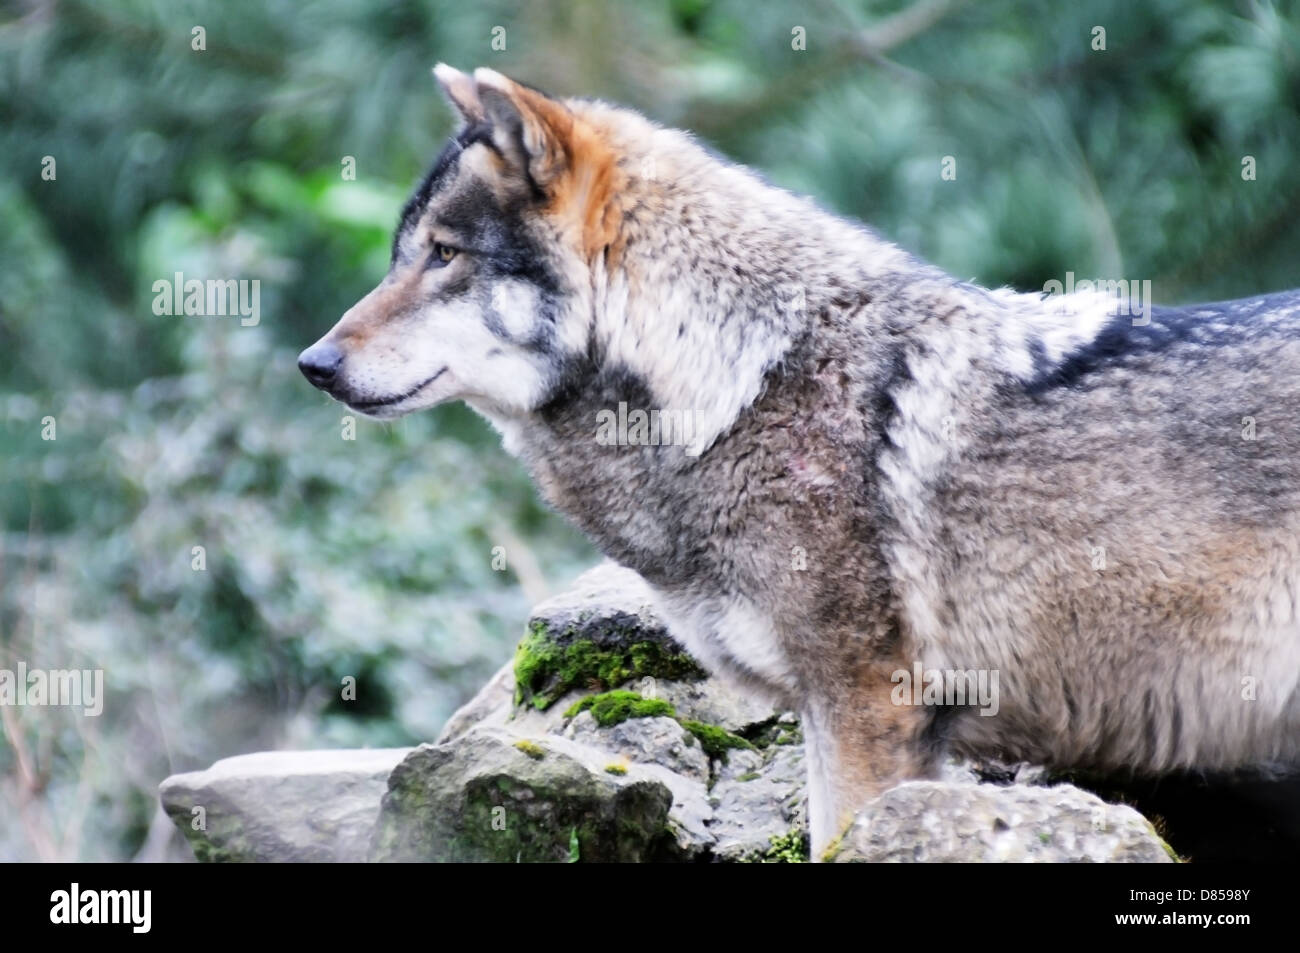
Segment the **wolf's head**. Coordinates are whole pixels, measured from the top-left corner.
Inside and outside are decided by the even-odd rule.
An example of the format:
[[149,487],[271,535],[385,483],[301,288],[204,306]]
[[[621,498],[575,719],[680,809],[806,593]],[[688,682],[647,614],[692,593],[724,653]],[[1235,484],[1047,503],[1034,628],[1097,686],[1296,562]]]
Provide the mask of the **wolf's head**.
[[836,218],[699,146],[685,133],[660,126],[631,110],[587,99],[556,100],[485,68],[468,75],[440,64],[434,74],[463,123],[406,206],[394,240],[390,270],[381,283],[299,358],[309,381],[361,413],[384,419],[461,398],[510,436],[532,432],[514,423],[545,407],[533,423],[577,416],[594,430],[597,406],[689,413],[695,431],[687,452],[698,456],[728,430],[811,331],[812,317],[872,299],[871,284],[908,265],[905,255],[860,227]]
[[494,416],[512,418],[538,407],[563,381],[566,365],[587,348],[591,321],[591,263],[606,250],[616,229],[612,196],[619,174],[613,154],[600,136],[563,104],[486,68],[469,75],[440,64],[434,73],[463,123],[405,207],[393,244],[390,269],[381,283],[299,358],[299,368],[312,383],[361,413],[385,419],[459,398]]

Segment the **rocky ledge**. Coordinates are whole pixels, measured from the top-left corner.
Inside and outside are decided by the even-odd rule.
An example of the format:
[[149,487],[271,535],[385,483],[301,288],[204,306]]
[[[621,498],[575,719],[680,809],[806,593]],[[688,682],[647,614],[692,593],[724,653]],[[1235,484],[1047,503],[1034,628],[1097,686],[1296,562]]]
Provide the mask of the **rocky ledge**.
[[[223,760],[206,771],[171,777],[160,788],[164,806],[202,861],[654,861],[795,862],[807,860],[804,749],[798,718],[751,701],[705,673],[673,639],[652,610],[650,592],[635,573],[607,564],[585,573],[570,591],[537,607],[514,659],[451,719],[436,742],[411,749],[262,753]],[[1044,785],[1041,772],[985,771],[953,763],[942,780],[903,784],[868,804],[823,859],[837,861],[1169,861],[1178,859],[1141,813],[1067,784]]]

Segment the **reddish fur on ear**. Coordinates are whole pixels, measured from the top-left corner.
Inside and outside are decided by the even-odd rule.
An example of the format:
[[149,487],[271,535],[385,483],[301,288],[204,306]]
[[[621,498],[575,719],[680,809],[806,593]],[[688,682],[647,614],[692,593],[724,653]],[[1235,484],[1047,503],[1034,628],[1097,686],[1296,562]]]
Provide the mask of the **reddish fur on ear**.
[[516,121],[530,176],[548,197],[547,212],[574,229],[584,257],[590,259],[616,240],[621,217],[615,198],[620,175],[614,150],[596,131],[575,116],[564,104],[516,83],[492,70],[480,69],[473,74],[489,118],[501,117],[500,105],[493,97],[506,99]]
[[551,209],[557,214],[576,223],[580,230],[583,255],[589,259],[616,241],[621,221],[621,213],[616,201],[620,175],[614,151],[596,131],[570,115],[565,149],[568,159],[566,173],[559,178],[551,194]]

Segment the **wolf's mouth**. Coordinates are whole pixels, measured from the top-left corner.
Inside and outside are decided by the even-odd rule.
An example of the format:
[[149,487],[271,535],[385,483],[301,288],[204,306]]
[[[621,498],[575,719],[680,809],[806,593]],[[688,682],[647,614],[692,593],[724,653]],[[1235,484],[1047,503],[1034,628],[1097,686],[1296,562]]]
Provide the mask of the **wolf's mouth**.
[[363,401],[353,400],[344,401],[350,407],[363,413],[381,408],[398,404],[414,396],[445,373],[448,367],[444,367],[427,379],[404,393],[380,399]]

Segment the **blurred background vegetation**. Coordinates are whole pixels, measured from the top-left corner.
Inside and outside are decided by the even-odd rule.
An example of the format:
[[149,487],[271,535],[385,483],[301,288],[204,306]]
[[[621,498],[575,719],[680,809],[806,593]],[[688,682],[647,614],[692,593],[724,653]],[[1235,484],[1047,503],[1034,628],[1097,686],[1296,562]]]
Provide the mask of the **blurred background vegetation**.
[[[1157,303],[1231,297],[1295,286],[1300,237],[1300,30],[1295,3],[825,0],[792,5],[745,0],[392,2],[387,0],[23,0],[0,5],[0,668],[104,668],[109,699],[99,719],[60,709],[5,708],[0,742],[0,860],[183,858],[155,803],[161,778],[236,753],[273,747],[409,745],[433,737],[448,714],[509,656],[532,601],[564,584],[595,554],[537,501],[525,477],[477,417],[455,406],[385,426],[360,420],[354,442],[341,439],[342,410],[300,380],[293,358],[382,276],[395,215],[452,122],[428,74],[433,62],[492,66],[554,93],[608,97],[694,131],[721,151],[855,218],[961,277],[1033,290],[1064,276],[1151,279]],[[152,282],[175,274],[261,280],[261,321],[154,315]],[[356,702],[340,701],[341,679],[358,679]],[[956,158],[956,180],[940,178],[942,156]],[[55,417],[57,440],[41,439],[45,416]],[[206,548],[206,570],[193,570],[193,546]],[[1241,177],[1244,156],[1255,157],[1256,180]],[[56,159],[56,179],[41,178],[44,156]],[[507,571],[492,568],[494,546],[504,547]],[[204,27],[206,50],[192,49],[193,27]]]

